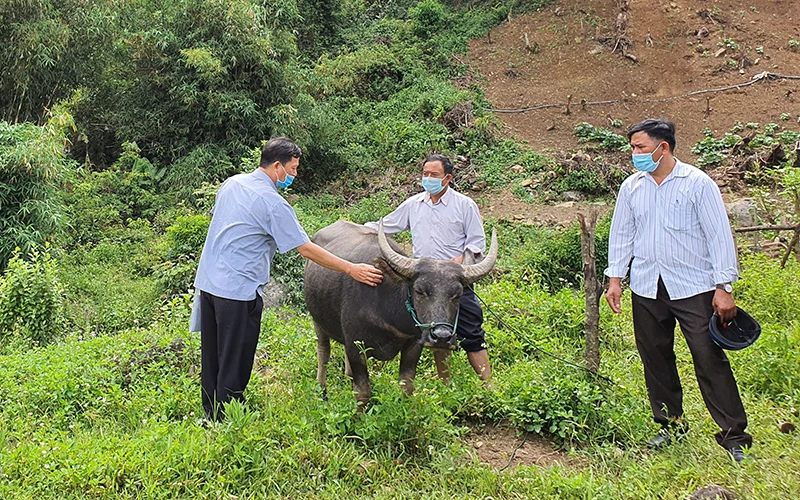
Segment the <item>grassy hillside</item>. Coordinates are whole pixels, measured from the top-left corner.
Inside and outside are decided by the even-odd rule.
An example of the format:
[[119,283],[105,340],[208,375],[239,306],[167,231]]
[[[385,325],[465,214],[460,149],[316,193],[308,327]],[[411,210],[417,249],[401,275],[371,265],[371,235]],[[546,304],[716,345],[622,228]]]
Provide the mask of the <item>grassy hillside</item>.
[[[0,195],[2,259],[10,261],[0,277],[0,498],[549,498],[556,499],[683,498],[710,482],[736,491],[742,498],[785,499],[800,494],[798,433],[780,433],[777,423],[800,421],[800,320],[800,264],[791,257],[784,269],[749,236],[740,238],[742,279],[735,287],[736,301],[763,323],[764,331],[756,346],[730,355],[756,441],[749,461],[737,467],[713,439],[715,428],[700,397],[685,342],[676,342],[691,432],[681,441],[656,454],[642,446],[653,433],[640,362],[634,345],[628,295],[622,316],[601,308],[601,379],[582,371],[584,305],[579,230],[520,222],[543,203],[573,189],[608,205],[628,168],[623,137],[585,123],[576,131],[582,151],[555,156],[506,137],[484,97],[481,78],[460,61],[469,41],[523,11],[534,12],[548,2],[418,1],[159,2],[140,0],[124,3],[38,2],[0,6],[0,32],[10,40],[0,55],[13,71],[0,82]],[[317,387],[314,331],[302,300],[302,258],[294,252],[276,257],[273,275],[281,290],[281,304],[265,311],[256,361],[245,407],[233,405],[224,424],[201,422],[199,336],[187,332],[193,278],[217,187],[227,175],[254,168],[260,141],[277,133],[295,137],[305,150],[298,180],[287,195],[309,234],[341,218],[361,223],[378,218],[418,189],[419,159],[434,150],[456,157],[458,183],[485,208],[513,197],[524,213],[485,216],[486,230],[497,228],[501,248],[496,272],[476,286],[487,307],[485,325],[494,372],[494,388],[484,389],[462,353],[453,357],[453,384],[439,383],[430,353],[423,354],[414,396],[404,397],[397,382],[398,362],[369,364],[375,394],[369,409],[357,416],[341,347],[333,347],[327,402]],[[758,216],[767,223],[796,223],[800,196],[794,123],[741,125],[719,139],[711,132],[694,147],[713,176],[722,173],[751,190]],[[485,434],[497,426],[512,429],[511,441],[493,461],[486,458]],[[598,267],[604,267],[609,220],[598,228]],[[506,462],[524,438],[523,452],[544,441],[544,451]]]

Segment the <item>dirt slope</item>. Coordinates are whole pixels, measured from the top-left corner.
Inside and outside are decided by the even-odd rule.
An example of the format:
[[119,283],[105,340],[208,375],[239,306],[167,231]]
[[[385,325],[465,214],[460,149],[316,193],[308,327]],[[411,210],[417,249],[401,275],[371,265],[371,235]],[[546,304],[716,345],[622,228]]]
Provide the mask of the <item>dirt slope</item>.
[[[536,149],[566,150],[578,147],[572,129],[582,121],[609,128],[613,119],[623,121],[619,133],[643,118],[665,116],[675,121],[678,132],[677,156],[687,161],[695,160],[688,147],[702,137],[702,129],[709,128],[722,134],[737,122],[779,123],[796,129],[800,108],[800,80],[770,80],[735,90],[653,103],[643,101],[681,95],[692,91],[722,87],[751,81],[752,77],[764,71],[786,75],[800,75],[800,50],[791,40],[800,41],[800,0],[672,0],[558,0],[540,12],[520,16],[471,43],[468,63],[485,77],[486,94],[496,109],[512,109],[567,102],[567,96],[572,95],[571,114],[565,115],[563,106],[521,113],[500,114],[509,134],[528,141]],[[618,104],[580,106],[582,98],[589,102],[622,99]],[[618,20],[623,20],[623,31],[617,30]]]

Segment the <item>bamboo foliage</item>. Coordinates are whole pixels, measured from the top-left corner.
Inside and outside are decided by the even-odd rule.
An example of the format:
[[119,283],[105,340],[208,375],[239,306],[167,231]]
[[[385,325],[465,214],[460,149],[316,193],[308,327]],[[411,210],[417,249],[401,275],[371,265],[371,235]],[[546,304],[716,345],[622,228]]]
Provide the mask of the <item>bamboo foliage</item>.
[[58,189],[63,176],[70,164],[64,155],[65,146],[64,131],[72,125],[71,116],[62,108],[57,108],[48,122],[41,127],[31,123],[13,124],[0,121],[0,269],[4,268],[17,246],[25,256],[33,246],[54,239],[62,230],[63,208],[58,195]]

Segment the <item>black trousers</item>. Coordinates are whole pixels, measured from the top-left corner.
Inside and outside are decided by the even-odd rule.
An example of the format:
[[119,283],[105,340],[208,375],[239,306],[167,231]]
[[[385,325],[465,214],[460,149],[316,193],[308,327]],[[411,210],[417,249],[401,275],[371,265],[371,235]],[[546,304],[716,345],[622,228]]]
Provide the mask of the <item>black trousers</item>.
[[478,352],[487,349],[485,338],[485,332],[482,327],[483,317],[483,313],[478,300],[471,286],[464,287],[464,291],[460,301],[460,307],[458,321],[456,328],[456,334],[459,339],[461,347],[467,352]]
[[233,399],[244,401],[243,393],[250,379],[259,334],[263,302],[259,294],[251,301],[242,301],[226,299],[201,291],[201,342],[202,364],[201,378],[203,407],[207,419],[220,420],[224,417],[221,404],[229,402]]
[[708,327],[713,311],[712,303],[714,291],[704,293],[680,300],[671,300],[660,278],[656,299],[649,299],[633,294],[632,305],[636,344],[644,367],[644,373],[654,420],[664,426],[683,415],[682,399],[683,395],[676,364],[674,349],[674,332],[677,319],[691,353],[700,390],[706,406],[714,420],[722,430],[715,436],[718,443],[725,448],[752,445],[752,436],[745,432],[747,418],[729,362],[723,350],[712,341]]

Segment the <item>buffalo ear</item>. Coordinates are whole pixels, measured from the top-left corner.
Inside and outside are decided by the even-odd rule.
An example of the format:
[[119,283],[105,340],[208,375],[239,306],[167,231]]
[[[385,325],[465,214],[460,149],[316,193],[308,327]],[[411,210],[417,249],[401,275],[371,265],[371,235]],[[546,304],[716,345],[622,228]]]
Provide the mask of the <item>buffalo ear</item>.
[[372,260],[373,265],[380,270],[393,281],[399,283],[406,283],[410,282],[410,280],[396,272],[389,264],[384,258],[379,257]]

